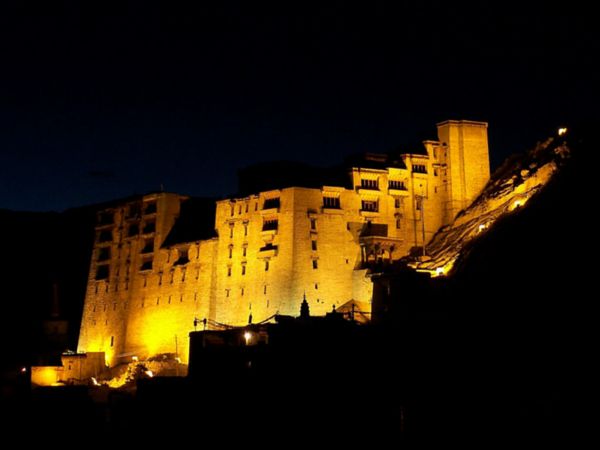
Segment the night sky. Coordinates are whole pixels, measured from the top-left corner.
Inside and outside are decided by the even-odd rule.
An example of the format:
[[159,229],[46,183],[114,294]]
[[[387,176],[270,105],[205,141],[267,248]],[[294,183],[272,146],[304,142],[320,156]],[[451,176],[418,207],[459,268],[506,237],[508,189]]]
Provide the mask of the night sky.
[[3,1],[0,9],[0,208],[23,210],[61,210],[159,189],[200,196],[223,196],[236,192],[236,170],[254,163],[275,160],[294,160],[322,165],[338,164],[348,154],[364,151],[390,151],[435,136],[435,123],[447,119],[488,120],[493,167],[509,154],[527,148],[565,123],[598,119],[591,105],[598,96],[597,60],[599,49],[594,14],[571,6],[507,4],[462,7],[453,2],[364,2],[359,6],[338,0],[316,6],[303,2],[258,3],[225,1],[181,7],[170,2],[122,1],[110,6],[105,2],[34,2]]

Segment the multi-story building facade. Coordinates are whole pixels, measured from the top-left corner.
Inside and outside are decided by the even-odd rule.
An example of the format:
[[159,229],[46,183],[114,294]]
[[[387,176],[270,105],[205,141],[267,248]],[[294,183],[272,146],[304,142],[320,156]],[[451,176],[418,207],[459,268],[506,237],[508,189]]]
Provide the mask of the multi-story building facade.
[[187,361],[188,333],[196,326],[221,324],[237,326],[264,321],[277,314],[298,315],[302,298],[307,298],[312,315],[322,315],[334,308],[343,309],[350,305],[368,312],[372,295],[371,272],[385,263],[403,258],[411,253],[425,254],[427,243],[437,230],[473,201],[489,179],[489,164],[486,123],[467,121],[446,121],[438,125],[438,141],[424,141],[424,148],[398,155],[368,154],[346,166],[347,181],[346,185],[288,186],[218,201],[215,207],[199,200],[172,193],[156,193],[122,201],[100,212],[87,290],[78,348],[79,352],[105,352],[107,363],[112,366],[135,356],[142,358],[162,353],[175,353]]

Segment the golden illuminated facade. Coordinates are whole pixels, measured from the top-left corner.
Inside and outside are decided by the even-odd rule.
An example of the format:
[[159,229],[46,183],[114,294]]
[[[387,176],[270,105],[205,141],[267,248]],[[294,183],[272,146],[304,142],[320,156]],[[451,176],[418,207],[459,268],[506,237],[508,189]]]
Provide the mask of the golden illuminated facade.
[[[161,353],[175,353],[186,363],[189,345],[188,333],[194,329],[194,318],[198,327],[219,325],[242,325],[264,321],[277,314],[298,316],[302,299],[305,295],[312,315],[322,315],[332,310],[353,307],[369,311],[372,294],[371,272],[382,264],[405,257],[412,251],[419,253],[441,226],[449,223],[457,213],[472,202],[490,178],[486,123],[466,121],[448,121],[438,124],[438,141],[425,141],[421,152],[395,155],[368,154],[347,167],[348,182],[344,185],[289,186],[216,202],[213,235],[194,236],[194,223],[187,220],[193,199],[172,193],[156,193],[125,201],[100,212],[87,290],[78,348],[79,352],[105,352],[107,363],[112,365]],[[210,220],[197,210],[194,217],[200,221]]]

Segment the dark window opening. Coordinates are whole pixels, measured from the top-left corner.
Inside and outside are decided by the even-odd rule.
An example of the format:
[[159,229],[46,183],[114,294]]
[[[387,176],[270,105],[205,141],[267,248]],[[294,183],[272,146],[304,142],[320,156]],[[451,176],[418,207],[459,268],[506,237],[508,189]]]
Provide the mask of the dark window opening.
[[310,219],[310,229],[312,230],[316,230],[316,219]]
[[426,165],[422,164],[413,164],[412,167],[412,172],[415,173],[419,173],[426,174],[427,172],[427,170]]
[[317,249],[317,241],[313,240],[311,242],[311,249],[314,251],[318,250]]
[[233,246],[231,244],[229,247],[229,259],[233,258],[232,257],[233,250]]
[[378,184],[378,180],[376,179],[361,179],[361,188],[366,189],[377,190],[379,189]]
[[128,218],[136,218],[140,216],[141,212],[141,208],[140,204],[135,203],[137,204],[130,204],[126,216]]
[[388,187],[390,189],[403,190],[407,190],[404,181],[394,180],[389,180]]
[[153,214],[157,212],[157,206],[156,202],[148,202],[150,203],[146,203],[144,207],[144,214],[146,215]]
[[243,252],[242,256],[245,257],[247,256],[247,246],[244,246],[243,248]]
[[374,212],[378,212],[378,201],[366,200],[362,200],[361,205],[361,209],[364,211]]
[[98,259],[96,259],[100,262],[109,260],[111,256],[111,248],[109,247],[103,247],[99,249],[98,254]]
[[154,241],[153,239],[149,239],[144,241],[144,246],[141,251],[141,254],[145,254],[152,253],[154,249]]
[[147,270],[151,270],[152,268],[152,260],[153,259],[143,260],[140,269],[142,271]]
[[317,269],[318,268],[318,264],[317,260],[312,260],[312,265],[313,269]]
[[113,239],[112,231],[110,230],[104,230],[100,232],[98,238],[98,242],[103,243],[112,241]]
[[242,268],[241,275],[245,275],[246,273],[246,265],[242,265]]
[[97,267],[95,279],[98,280],[104,280],[109,278],[109,266],[107,265],[102,265]]
[[232,273],[231,267],[228,267],[227,270],[227,276],[230,277]]
[[280,207],[280,199],[278,196],[277,198],[273,198],[265,199],[264,203],[263,204],[263,209],[281,208]]
[[271,243],[267,243],[265,246],[261,247],[259,251],[262,252],[273,250],[277,250],[278,246]]
[[401,202],[399,198],[395,198],[394,201],[394,206],[397,210],[398,209],[401,207]]
[[143,231],[144,234],[150,233],[154,233],[156,228],[156,225],[154,221],[150,221],[145,223]]
[[402,220],[398,219],[396,221],[396,227],[397,229],[401,229],[401,221]]
[[114,223],[114,216],[113,212],[105,211],[107,212],[103,212],[99,213],[98,218],[98,224],[101,225],[108,225]]
[[189,261],[188,250],[186,249],[182,249],[178,251],[179,255],[178,254],[178,259],[175,261],[174,266],[184,265],[190,262]]
[[127,236],[129,237],[133,237],[138,235],[139,233],[139,224],[131,224],[130,226],[129,224]]
[[269,269],[269,261],[265,261],[265,271],[268,271]]
[[336,209],[340,209],[340,199],[341,198],[337,197],[324,196],[323,199],[323,203],[325,208]]
[[278,221],[279,220],[275,219],[264,220],[262,230],[265,231],[277,230],[278,228]]
[[111,336],[110,345],[112,348],[114,345],[114,336]]

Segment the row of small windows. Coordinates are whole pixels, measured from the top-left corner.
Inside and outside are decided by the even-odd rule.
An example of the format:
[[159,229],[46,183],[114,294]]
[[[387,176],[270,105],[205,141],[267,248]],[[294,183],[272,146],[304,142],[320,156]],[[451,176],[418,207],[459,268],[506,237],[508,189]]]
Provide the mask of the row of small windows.
[[[113,234],[112,230],[101,230],[98,235],[98,243],[113,242]],[[150,234],[156,232],[156,224],[154,220],[146,221],[145,222],[142,230],[142,234]],[[140,225],[136,223],[137,224],[130,224],[127,229],[127,237],[132,237],[137,236],[140,232]]]
[[[246,263],[242,263],[241,272],[242,276],[246,275],[247,271],[247,267]],[[269,260],[265,260],[264,263],[264,270],[267,271],[269,270],[270,264]],[[232,276],[232,266],[228,266],[227,269],[227,276],[230,277]]]
[[[274,198],[269,198],[264,200],[262,209],[265,210],[267,209],[280,208],[280,200],[279,196]],[[243,204],[239,202],[237,210],[238,215],[241,215],[243,210],[247,214],[249,211],[249,202],[244,202]],[[231,204],[230,211],[230,215],[233,216],[235,215],[235,206]],[[254,207],[254,211],[258,211],[258,202],[256,202]]]
[[[379,190],[379,179],[361,179],[361,188],[364,189],[375,190]],[[388,180],[388,189],[407,190],[406,186],[405,181],[399,180]],[[422,168],[424,171],[425,165],[413,165],[413,173],[418,170],[414,170],[415,167]],[[426,173],[425,171],[421,173]]]
[[426,174],[427,172],[427,170],[426,165],[422,164],[413,164],[412,167],[412,172],[415,173],[419,173]]
[[361,203],[361,210],[371,212],[378,212],[378,201],[376,200],[362,200]]
[[[150,202],[144,202],[143,205],[138,203],[130,204],[127,209],[125,215],[126,218],[129,219],[137,218],[141,216],[143,211],[143,215],[149,215],[157,213],[157,204],[154,200]],[[103,211],[98,214],[98,222],[97,222],[99,226],[113,224],[115,216],[113,211]]]

